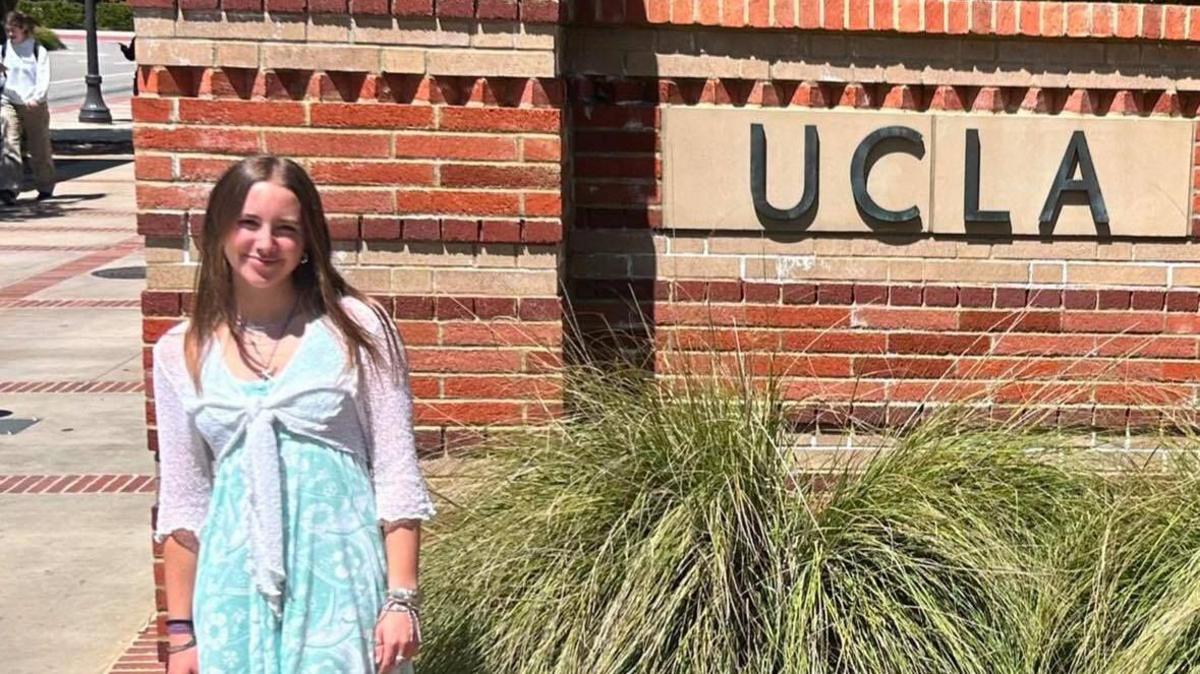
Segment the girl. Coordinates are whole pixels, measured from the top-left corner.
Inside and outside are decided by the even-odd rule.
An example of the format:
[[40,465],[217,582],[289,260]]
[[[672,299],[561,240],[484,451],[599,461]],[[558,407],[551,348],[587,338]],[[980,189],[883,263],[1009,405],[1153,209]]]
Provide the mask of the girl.
[[[56,181],[52,155],[47,97],[50,80],[50,68],[47,50],[38,45],[34,36],[35,20],[20,11],[10,11],[5,18],[7,41],[0,52],[1,73],[5,75],[3,94],[0,98],[0,116],[4,124],[4,142],[2,163],[0,163],[0,202],[9,205],[14,203],[20,190],[23,174],[22,154],[29,154],[39,201],[52,197]],[[26,145],[23,152],[23,138]]]
[[349,285],[331,264],[330,235],[316,189],[302,168],[290,160],[258,155],[237,163],[222,176],[210,193],[201,242],[201,258],[190,321],[169,331],[154,347],[154,388],[161,474],[155,538],[163,542],[171,674],[258,674],[390,672],[416,654],[419,644],[418,554],[421,522],[435,514],[414,451],[410,397],[402,351],[391,320],[379,306]]

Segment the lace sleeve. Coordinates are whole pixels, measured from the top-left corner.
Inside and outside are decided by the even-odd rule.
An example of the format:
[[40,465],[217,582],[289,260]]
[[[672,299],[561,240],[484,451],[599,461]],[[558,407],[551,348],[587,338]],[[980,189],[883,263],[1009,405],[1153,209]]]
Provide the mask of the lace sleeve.
[[194,537],[198,535],[206,517],[212,486],[212,461],[205,444],[188,417],[181,392],[192,385],[183,368],[181,336],[170,332],[154,347],[153,383],[159,459],[159,485],[155,540],[160,543],[177,531],[186,531]]
[[383,330],[394,330],[393,326],[383,324],[373,310],[355,301],[354,312],[380,345],[384,368],[376,368],[365,362],[360,377],[360,388],[367,424],[365,435],[369,444],[369,455],[378,517],[383,525],[402,520],[429,520],[436,513],[416,456],[413,428],[411,395],[406,364],[402,359],[398,362],[390,355]]

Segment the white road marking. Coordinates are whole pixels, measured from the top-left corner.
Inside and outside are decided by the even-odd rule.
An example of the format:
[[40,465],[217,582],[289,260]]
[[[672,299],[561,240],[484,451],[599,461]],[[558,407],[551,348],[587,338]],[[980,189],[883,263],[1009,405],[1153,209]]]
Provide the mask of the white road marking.
[[[104,78],[120,76],[128,76],[132,75],[136,72],[136,68],[125,71],[117,71],[104,73]],[[83,82],[83,75],[78,78],[75,78],[51,81],[50,86],[60,85],[70,83],[76,83]]]

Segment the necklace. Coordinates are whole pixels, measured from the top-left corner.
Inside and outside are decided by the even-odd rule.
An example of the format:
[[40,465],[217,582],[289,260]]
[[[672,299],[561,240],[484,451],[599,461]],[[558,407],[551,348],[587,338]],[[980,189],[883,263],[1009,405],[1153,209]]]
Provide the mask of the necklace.
[[[261,335],[273,343],[270,353],[264,360],[262,351],[256,339],[243,339],[243,343],[248,344],[254,352],[250,359],[254,363],[250,366],[263,380],[269,378],[275,373],[274,360],[287,329],[291,323],[298,305],[298,296],[294,301],[286,316],[276,329],[272,330],[275,326],[270,323],[252,323],[239,315],[237,319],[239,334],[253,336]],[[277,337],[272,333],[278,333]]]

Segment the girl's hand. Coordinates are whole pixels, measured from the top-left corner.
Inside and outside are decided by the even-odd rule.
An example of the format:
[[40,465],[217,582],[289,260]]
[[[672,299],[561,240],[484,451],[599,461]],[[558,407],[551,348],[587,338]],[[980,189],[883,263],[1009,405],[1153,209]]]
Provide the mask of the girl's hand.
[[412,616],[404,611],[386,611],[378,622],[375,631],[375,661],[379,672],[386,674],[392,671],[398,662],[415,657],[419,650],[420,644],[416,637]]
[[[167,674],[199,674],[197,648],[193,646],[183,651],[169,655]],[[171,646],[181,645],[187,642],[191,637],[187,635],[169,635],[169,642]]]

